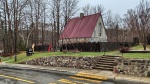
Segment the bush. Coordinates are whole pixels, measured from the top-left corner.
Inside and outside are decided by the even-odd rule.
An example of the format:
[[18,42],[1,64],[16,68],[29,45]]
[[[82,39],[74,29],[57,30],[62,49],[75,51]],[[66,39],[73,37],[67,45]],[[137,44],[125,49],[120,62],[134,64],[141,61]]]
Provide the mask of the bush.
[[122,47],[120,50],[121,53],[124,53],[128,51],[129,49],[129,47]]

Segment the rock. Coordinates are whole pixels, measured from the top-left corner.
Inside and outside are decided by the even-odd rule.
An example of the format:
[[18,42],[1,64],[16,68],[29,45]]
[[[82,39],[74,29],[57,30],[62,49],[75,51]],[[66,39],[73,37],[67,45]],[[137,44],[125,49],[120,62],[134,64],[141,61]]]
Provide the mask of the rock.
[[113,65],[116,65],[116,70],[120,71],[118,73],[126,74],[131,75],[143,76],[147,76],[149,74],[147,74],[149,70],[150,72],[150,60],[136,59],[131,59],[133,60],[121,58],[119,59],[115,59],[115,63],[116,61],[117,63]]
[[64,67],[69,67],[76,68],[89,69],[93,69],[93,68],[95,65],[99,60],[97,60],[101,57],[79,57],[65,56],[54,56],[50,57],[44,57],[35,59],[29,60],[25,62],[19,62],[23,64],[36,65],[48,66],[52,66],[57,67],[55,66]]
[[150,77],[150,71],[147,72],[147,77]]
[[150,71],[150,64],[148,67],[148,71]]
[[117,66],[119,64],[116,62],[114,62],[113,66]]
[[[99,60],[102,57],[81,57],[65,56],[52,56],[50,57],[43,57],[35,59],[30,60],[23,62],[19,62],[22,64],[34,65],[49,66],[58,67],[56,66],[61,67],[69,67],[73,68],[88,69],[93,69],[95,65]],[[131,59],[133,60],[121,58],[116,58],[115,61],[114,65],[115,67],[114,69],[116,73],[120,73],[130,75],[142,76],[146,76],[150,77],[150,60],[141,60]]]

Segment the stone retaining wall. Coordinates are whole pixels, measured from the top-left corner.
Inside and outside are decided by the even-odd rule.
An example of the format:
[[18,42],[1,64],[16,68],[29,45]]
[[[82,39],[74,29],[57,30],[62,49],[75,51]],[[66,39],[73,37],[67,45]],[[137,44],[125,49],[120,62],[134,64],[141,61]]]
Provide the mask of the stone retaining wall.
[[114,68],[114,72],[122,74],[131,75],[143,76],[147,76],[150,77],[150,58],[149,60],[137,59],[129,59],[121,58],[117,58],[115,61],[117,66],[115,67]]
[[[20,62],[20,64],[37,65],[47,66],[62,67],[78,68],[81,69],[93,69],[98,61],[100,60],[101,56],[93,57],[81,57],[75,56],[77,57],[69,56],[52,56],[50,57],[46,57],[38,58],[30,60],[24,62]],[[142,76],[146,76],[150,77],[150,58],[149,60],[137,59],[130,59],[120,58],[116,58],[115,61],[114,66],[115,64],[114,71],[116,73],[130,75]]]
[[66,67],[76,68],[85,69],[93,69],[95,65],[98,61],[100,57],[101,56],[97,57],[99,56],[95,57],[80,57],[66,56],[52,56],[50,57],[45,57],[33,59],[25,62],[20,62],[20,64],[36,65],[49,66]]

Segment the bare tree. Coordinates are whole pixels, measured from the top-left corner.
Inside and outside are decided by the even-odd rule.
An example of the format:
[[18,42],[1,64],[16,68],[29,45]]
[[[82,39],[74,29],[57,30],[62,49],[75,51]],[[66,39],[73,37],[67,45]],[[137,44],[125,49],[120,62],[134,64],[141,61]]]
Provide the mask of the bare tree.
[[18,29],[21,18],[22,11],[26,5],[27,4],[27,0],[18,0],[20,1],[16,0],[10,1],[5,0],[1,0],[0,2],[2,6],[1,7],[2,13],[3,11],[4,23],[5,35],[4,40],[5,38],[4,43],[4,52],[11,53],[13,52],[11,51],[17,52],[17,43],[18,33]]
[[88,15],[98,13],[104,14],[104,8],[101,4],[94,6],[90,6],[92,5],[89,4],[85,5],[82,9],[83,13],[86,15]]
[[129,10],[128,9],[127,14],[125,14],[124,22],[126,25],[127,30],[128,29],[130,37],[128,37],[128,39],[131,38],[135,37],[139,37],[138,33],[137,35],[137,30],[134,28],[138,27],[136,25],[138,17],[137,16],[135,10],[131,10],[133,9]]
[[88,15],[92,13],[91,9],[92,11],[90,4],[85,5],[82,9],[83,13],[86,15]]
[[63,27],[71,17],[74,16],[77,11],[77,7],[78,1],[76,0],[63,0],[62,4],[63,2],[62,6],[63,4],[62,8],[63,12],[61,13],[63,13],[64,21],[65,21]]
[[39,42],[39,24],[41,9],[40,11],[41,5],[41,0],[36,0],[33,2],[35,2],[34,6],[35,10],[35,25],[34,34],[35,42],[34,42],[36,46]]
[[[34,45],[38,45],[39,43],[43,45],[44,45],[45,38],[45,34],[44,31],[45,33],[46,17],[46,13],[47,5],[46,1],[44,1],[38,0],[40,1],[34,0],[30,0],[28,3],[28,4],[23,12],[24,16],[23,15],[23,20],[22,20],[24,24],[24,29],[22,30],[21,31],[19,34],[23,41],[26,46],[26,48],[30,46],[34,43],[36,44]],[[24,32],[25,31],[27,32]]]
[[60,17],[61,13],[61,8],[62,0],[51,0],[50,8],[51,10],[51,14],[53,22],[53,31],[52,29],[53,35],[53,39],[52,37],[53,41],[53,44],[55,48],[58,46],[59,35],[60,29],[60,21],[61,15]]
[[46,3],[43,3],[42,6],[43,8],[42,13],[43,11],[41,20],[42,26],[42,46],[44,43],[45,38],[44,40],[45,37],[44,36],[45,26],[46,22],[45,24],[46,18]]
[[150,2],[146,1],[143,0],[139,5],[137,9],[138,14],[140,21],[139,22],[140,26],[136,28],[139,28],[137,30],[139,33],[140,38],[143,45],[144,50],[146,50],[146,47],[148,42],[147,41],[147,37],[150,27],[150,21],[149,23],[150,19]]
[[142,43],[144,50],[146,50],[147,42],[148,44],[147,40],[147,36],[149,31],[150,25],[149,20],[150,22],[150,2],[143,0],[142,0],[138,6],[137,5],[136,9],[132,10],[132,9],[127,12],[126,16],[128,27],[132,28],[130,29],[136,32],[138,32],[138,35],[140,39],[141,44]]
[[93,6],[92,9],[92,13],[101,13],[103,15],[104,14],[104,10],[105,10],[103,6],[100,4],[96,6]]
[[61,28],[62,30],[64,26],[71,17],[74,16],[77,10],[75,9],[77,9],[77,5],[78,1],[76,0],[51,0],[50,8],[51,14],[50,14],[53,26],[52,30],[53,28],[52,33],[53,33],[52,38],[53,41],[52,41],[55,48],[59,46],[59,39]]
[[110,9],[105,15],[105,23],[107,30],[108,41],[111,42],[121,42],[122,40],[121,41],[122,36],[122,32],[121,34],[122,31],[122,27],[121,29],[122,25],[121,27],[122,21],[121,17],[117,14],[113,15]]
[[[3,22],[3,30],[5,31],[3,37],[3,45],[8,49],[4,49],[6,53],[7,52],[13,52],[11,51],[17,52],[19,43],[22,43],[26,48],[30,46],[33,42],[36,45],[40,44],[39,43],[43,45],[45,41],[45,31],[49,31],[45,29],[48,25],[53,26],[52,29],[53,30],[49,32],[54,34],[51,36],[53,39],[52,43],[53,41],[55,47],[59,45],[59,37],[61,29],[63,29],[64,26],[71,17],[74,16],[77,10],[77,5],[78,1],[76,0],[48,0],[44,1],[40,0],[14,0],[10,1],[6,0],[0,0],[1,22],[2,24]],[[50,14],[50,20],[48,23],[47,19],[47,15]],[[47,6],[47,1],[49,1],[50,6]],[[47,12],[48,7],[50,8],[50,12]]]

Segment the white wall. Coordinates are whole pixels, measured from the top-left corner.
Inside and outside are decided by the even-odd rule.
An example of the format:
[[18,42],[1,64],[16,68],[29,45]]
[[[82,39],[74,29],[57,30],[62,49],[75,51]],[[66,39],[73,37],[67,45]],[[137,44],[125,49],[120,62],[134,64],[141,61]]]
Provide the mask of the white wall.
[[[100,16],[95,27],[95,30],[93,32],[92,37],[90,41],[93,42],[107,42],[107,35],[106,34],[104,25],[101,17]],[[101,27],[100,25],[101,23]],[[101,36],[100,34],[101,32]]]

